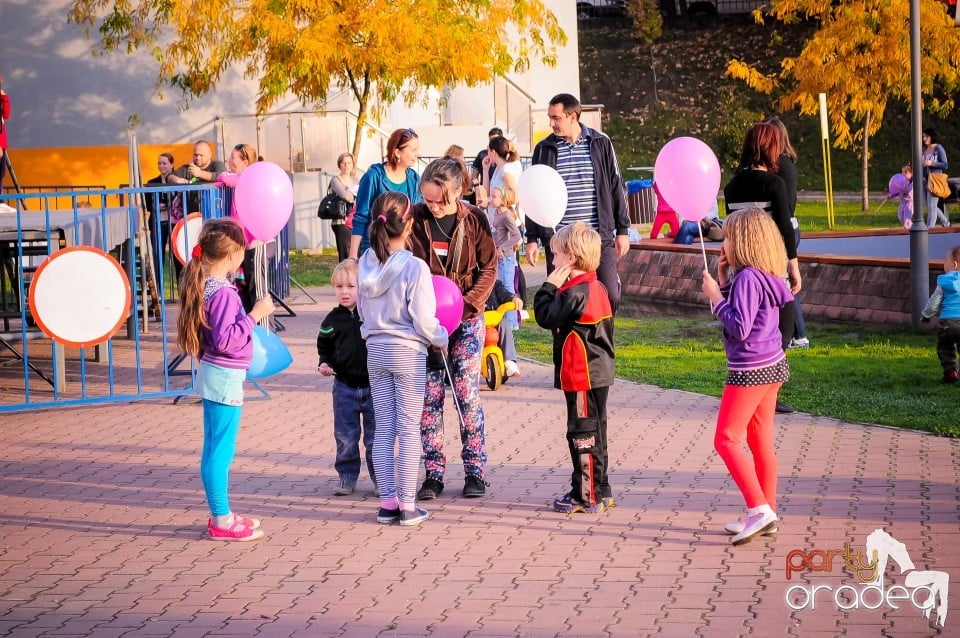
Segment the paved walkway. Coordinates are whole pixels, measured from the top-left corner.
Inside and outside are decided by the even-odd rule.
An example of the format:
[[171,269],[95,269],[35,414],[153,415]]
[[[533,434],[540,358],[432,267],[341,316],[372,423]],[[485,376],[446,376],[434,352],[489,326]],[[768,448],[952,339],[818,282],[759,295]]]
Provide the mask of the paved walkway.
[[[21,636],[721,636],[960,636],[960,551],[960,441],[797,414],[778,418],[781,534],[734,549],[720,529],[742,511],[741,498],[711,446],[717,399],[618,381],[610,399],[610,457],[617,507],[597,515],[560,515],[547,504],[566,489],[570,474],[563,434],[563,404],[549,368],[525,361],[522,375],[495,392],[484,391],[490,488],[484,499],[463,500],[456,427],[447,430],[447,493],[427,505],[432,518],[417,529],[375,524],[376,501],[365,477],[356,496],[335,497],[329,381],[316,375],[314,337],[322,315],[334,302],[324,291],[317,306],[299,299],[283,337],[296,359],[290,370],[265,384],[273,399],[247,402],[232,478],[234,509],[263,517],[267,538],[251,545],[204,541],[205,507],[198,472],[200,407],[161,402],[3,416],[0,449],[0,635]],[[825,564],[826,550],[863,551],[869,534],[881,527],[904,546],[893,551],[882,584],[897,610],[864,587],[838,556]],[[945,572],[953,586],[952,609],[942,631],[901,595],[936,575],[928,571]],[[445,413],[449,424],[457,423],[452,404]],[[805,592],[816,586],[815,609]],[[788,579],[787,558],[797,567]]]

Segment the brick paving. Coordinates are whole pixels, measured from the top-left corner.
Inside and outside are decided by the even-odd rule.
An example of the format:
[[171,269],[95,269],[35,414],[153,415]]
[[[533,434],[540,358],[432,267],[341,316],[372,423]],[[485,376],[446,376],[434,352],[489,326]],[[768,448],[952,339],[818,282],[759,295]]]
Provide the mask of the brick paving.
[[[364,475],[354,496],[336,497],[329,380],[315,374],[315,333],[333,298],[321,290],[317,306],[298,299],[282,337],[296,357],[289,371],[263,383],[273,398],[247,402],[231,479],[234,510],[263,517],[267,538],[251,545],[205,541],[206,509],[198,474],[200,407],[168,401],[3,415],[0,452],[0,635],[21,636],[729,636],[960,636],[960,606],[955,602],[942,630],[906,600],[872,609],[839,610],[830,591],[846,585],[840,605],[853,608],[852,595],[865,587],[835,557],[829,570],[785,573],[790,551],[863,549],[869,532],[881,527],[905,545],[916,571],[946,571],[955,591],[960,579],[960,441],[800,414],[778,416],[781,533],[734,549],[720,527],[741,513],[742,500],[711,445],[718,399],[618,381],[610,395],[610,461],[617,506],[601,514],[557,515],[547,505],[569,482],[562,399],[549,368],[523,361],[523,376],[482,395],[487,421],[489,491],[484,499],[464,500],[455,410],[446,409],[447,490],[440,499],[425,504],[432,518],[418,528],[376,525],[376,500]],[[786,602],[789,586],[820,586],[813,609],[792,610]],[[891,560],[884,578],[884,591],[907,580]],[[867,605],[879,603],[876,593],[866,594]],[[793,603],[805,602],[795,589]]]

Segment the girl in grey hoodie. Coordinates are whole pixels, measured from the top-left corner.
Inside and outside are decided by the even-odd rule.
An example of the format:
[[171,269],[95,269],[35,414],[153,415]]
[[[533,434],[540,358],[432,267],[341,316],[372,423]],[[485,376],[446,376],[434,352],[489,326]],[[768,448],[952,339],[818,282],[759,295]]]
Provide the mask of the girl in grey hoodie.
[[[426,380],[426,355],[429,347],[446,348],[449,335],[436,318],[436,300],[429,267],[404,247],[412,226],[409,200],[403,193],[384,193],[373,202],[369,229],[371,246],[360,258],[358,308],[363,321],[361,334],[367,342],[368,368],[377,427],[373,450],[373,458],[381,499],[377,522],[384,524],[416,525],[428,518],[428,512],[416,506],[417,477],[421,450],[420,427]],[[398,443],[399,451],[395,460],[393,451]]]

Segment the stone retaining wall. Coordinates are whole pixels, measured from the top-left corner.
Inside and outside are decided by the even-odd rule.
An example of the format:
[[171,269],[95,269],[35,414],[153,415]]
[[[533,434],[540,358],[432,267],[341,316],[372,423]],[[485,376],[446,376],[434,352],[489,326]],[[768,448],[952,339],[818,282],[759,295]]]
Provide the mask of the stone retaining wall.
[[[854,258],[825,255],[800,255],[800,267],[804,288],[800,295],[805,319],[883,324],[911,324],[910,300],[909,261],[904,259]],[[706,301],[700,289],[704,263],[699,245],[674,245],[662,240],[645,240],[641,245],[635,245],[619,265],[624,297],[629,301],[675,304],[703,309]],[[719,243],[708,244],[707,255],[711,272],[715,273],[719,250]],[[930,263],[930,291],[934,290],[936,276],[942,272],[942,261]]]

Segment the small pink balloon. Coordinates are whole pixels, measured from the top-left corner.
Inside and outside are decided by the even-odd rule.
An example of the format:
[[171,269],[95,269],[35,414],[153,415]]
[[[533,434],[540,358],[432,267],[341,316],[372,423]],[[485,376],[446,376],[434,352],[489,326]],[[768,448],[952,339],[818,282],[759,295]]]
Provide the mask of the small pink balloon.
[[235,207],[238,219],[244,227],[254,238],[266,241],[273,239],[286,225],[292,211],[294,203],[293,187],[290,178],[282,168],[272,162],[256,162],[245,169],[239,176],[234,196]]
[[441,275],[433,275],[432,280],[436,298],[436,317],[450,335],[461,323],[464,307],[463,296],[458,286],[450,279]]
[[716,156],[707,144],[693,137],[680,137],[669,141],[660,151],[655,162],[655,182],[665,201],[684,219],[691,221],[699,221],[711,211],[716,201],[720,185],[720,167]]
[[910,183],[902,173],[898,173],[892,176],[888,184],[888,190],[890,197],[899,196],[908,185]]

